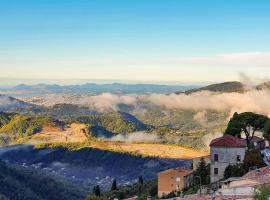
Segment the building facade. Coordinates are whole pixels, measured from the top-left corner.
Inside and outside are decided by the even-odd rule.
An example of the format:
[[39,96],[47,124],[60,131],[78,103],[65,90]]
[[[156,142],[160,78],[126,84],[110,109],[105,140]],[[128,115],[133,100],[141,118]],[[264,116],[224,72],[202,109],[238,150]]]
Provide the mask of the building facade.
[[176,168],[174,169],[169,169],[158,174],[158,196],[161,197],[175,191],[181,191],[186,187],[188,187],[192,185],[193,179],[193,170],[188,169]]
[[211,171],[211,183],[217,182],[223,178],[224,176],[224,172],[227,166],[230,165],[234,165],[240,163],[242,163],[247,149],[247,145],[245,140],[229,135],[225,135],[223,136],[215,139],[211,141],[210,145],[210,149]]

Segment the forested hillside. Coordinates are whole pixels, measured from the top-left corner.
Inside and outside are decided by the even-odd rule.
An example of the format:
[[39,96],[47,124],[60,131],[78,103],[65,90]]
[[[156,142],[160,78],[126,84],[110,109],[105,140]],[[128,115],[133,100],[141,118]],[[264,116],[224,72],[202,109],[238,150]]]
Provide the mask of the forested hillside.
[[50,177],[34,170],[24,169],[21,167],[12,167],[0,160],[0,199],[7,200],[41,200],[45,199],[56,200],[64,200],[68,199],[73,200],[77,200],[84,199],[86,192],[69,183],[61,181],[57,181]]

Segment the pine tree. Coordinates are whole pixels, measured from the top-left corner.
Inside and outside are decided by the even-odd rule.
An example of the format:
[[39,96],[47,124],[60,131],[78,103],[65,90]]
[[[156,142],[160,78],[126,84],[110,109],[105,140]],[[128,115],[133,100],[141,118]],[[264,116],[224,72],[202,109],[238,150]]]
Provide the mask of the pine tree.
[[139,183],[139,184],[143,185],[143,178],[144,177],[140,176],[138,181]]
[[101,196],[100,188],[99,185],[95,185],[97,186],[94,186],[93,191],[94,194],[99,197]]
[[115,178],[112,183],[111,189],[112,191],[117,190],[117,183]]
[[201,177],[201,181],[202,185],[206,185],[209,184],[210,180],[209,178],[210,176],[209,177],[210,173],[210,166],[206,164],[205,160],[203,159],[205,158],[201,158],[201,159],[199,163],[196,171],[195,172],[195,176],[197,176]]
[[95,194],[96,189],[96,185],[95,187],[94,185],[92,193]]

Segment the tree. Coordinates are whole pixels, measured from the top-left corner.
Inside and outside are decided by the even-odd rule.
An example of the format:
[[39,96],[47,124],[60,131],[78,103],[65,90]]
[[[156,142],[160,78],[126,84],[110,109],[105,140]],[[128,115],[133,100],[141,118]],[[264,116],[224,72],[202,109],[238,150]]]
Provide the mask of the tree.
[[259,150],[255,149],[249,149],[251,150],[247,150],[247,151],[244,158],[243,163],[243,167],[246,173],[247,172],[251,170],[251,169],[260,168],[265,166],[265,164],[261,155],[261,152]]
[[263,134],[264,138],[268,140],[269,144],[270,142],[270,120],[266,120],[268,121],[266,122],[264,127]]
[[99,185],[95,185],[97,186],[94,186],[93,190],[93,194],[98,197],[102,196],[101,195],[100,189]]
[[259,189],[259,190],[255,192],[254,200],[266,200],[269,196],[270,198],[270,186],[264,186],[260,188]]
[[199,161],[197,169],[194,173],[195,176],[199,176],[201,179],[201,181],[202,185],[206,185],[210,183],[210,166],[209,164],[207,165],[204,159],[205,158],[201,158],[200,163]]
[[224,174],[224,178],[227,179],[231,177],[240,177],[244,175],[245,173],[245,171],[243,167],[243,164],[238,164],[236,165],[228,165],[225,169]]
[[111,190],[112,191],[117,190],[117,183],[115,178],[112,183]]
[[247,146],[250,147],[250,142],[253,138],[255,134],[256,131],[264,130],[264,127],[267,121],[269,121],[269,118],[263,115],[257,114],[250,112],[244,112],[244,113],[237,114],[239,113],[234,113],[233,117],[231,118],[229,122],[226,131],[225,129],[225,134],[229,134],[235,136],[241,137],[241,135],[242,131],[245,135],[247,143]]
[[143,185],[143,178],[144,177],[140,176],[138,182],[140,185]]

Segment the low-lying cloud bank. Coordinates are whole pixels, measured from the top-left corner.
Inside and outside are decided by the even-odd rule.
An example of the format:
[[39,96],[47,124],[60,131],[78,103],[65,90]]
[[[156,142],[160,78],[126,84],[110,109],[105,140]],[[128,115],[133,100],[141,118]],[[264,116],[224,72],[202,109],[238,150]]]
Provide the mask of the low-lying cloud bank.
[[261,113],[270,116],[270,102],[269,104],[270,97],[270,92],[265,90],[261,91],[253,90],[243,94],[239,93],[216,93],[205,91],[194,93],[190,95],[182,94],[178,95],[174,94],[168,95],[156,94],[152,94],[145,97],[145,100],[150,102],[156,105],[174,109],[183,109],[204,110],[209,109],[219,111],[226,111],[228,110],[232,112],[240,112],[251,111]]
[[[149,106],[158,106],[173,109],[191,109],[195,111],[211,110],[220,111],[224,111],[232,113],[235,112],[239,112],[252,111],[270,116],[270,92],[267,90],[251,90],[245,93],[217,93],[206,91],[197,92],[189,95],[183,94],[173,94],[167,95],[163,94],[131,95],[120,95],[108,93],[104,93],[99,95],[70,97],[71,96],[64,97],[60,95],[56,95],[45,97],[46,105],[53,105],[57,103],[71,103],[90,107],[99,111],[114,110],[119,110],[119,106],[124,104],[130,106],[132,106],[136,109],[146,108]],[[194,117],[199,119],[203,116],[203,112]]]
[[[183,94],[178,95],[176,94],[165,95],[163,94],[154,94],[135,96],[137,95],[117,95],[108,93],[95,96],[88,97],[80,100],[78,104],[86,105],[85,104],[100,110],[104,110],[109,109],[118,110],[118,106],[121,104],[131,105],[139,109],[141,104],[146,103],[149,105],[159,106],[171,109],[192,109],[196,111],[207,110],[209,109],[217,111],[230,111],[231,114],[235,112],[241,112],[250,111],[259,113],[264,114],[270,117],[270,92],[266,90],[259,91],[255,90],[252,90],[245,93],[216,93],[205,91],[194,93],[189,95]],[[200,119],[202,114],[204,113],[200,113],[196,118]]]

